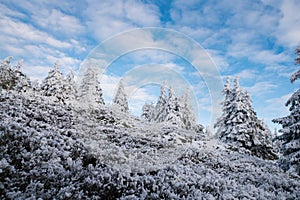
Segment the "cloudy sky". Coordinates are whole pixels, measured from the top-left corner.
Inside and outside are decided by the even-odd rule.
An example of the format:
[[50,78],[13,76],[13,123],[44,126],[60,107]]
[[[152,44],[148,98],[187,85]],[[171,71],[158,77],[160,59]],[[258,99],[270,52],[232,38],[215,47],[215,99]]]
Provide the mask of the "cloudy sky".
[[[74,1],[54,0],[50,1],[42,0],[23,1],[19,0],[2,0],[0,4],[0,58],[3,59],[8,56],[14,56],[14,62],[24,59],[23,71],[33,79],[42,80],[53,65],[58,59],[61,66],[61,71],[65,74],[72,69],[76,72],[80,71],[85,61],[101,53],[101,49],[106,41],[114,41],[110,47],[117,50],[129,49],[118,54],[112,62],[107,63],[101,81],[106,102],[110,103],[118,81],[125,76],[129,82],[140,80],[136,87],[128,86],[127,90],[130,94],[130,105],[133,113],[139,114],[143,103],[156,101],[161,81],[166,80],[179,94],[188,89],[191,93],[192,99],[196,108],[199,122],[205,125],[209,125],[211,121],[213,103],[212,96],[215,89],[208,79],[209,75],[207,67],[213,63],[220,79],[224,80],[226,76],[239,76],[241,86],[248,90],[252,97],[254,108],[260,118],[264,119],[272,130],[275,126],[269,120],[288,114],[284,104],[291,93],[299,87],[299,82],[290,85],[289,76],[300,67],[294,65],[294,50],[300,43],[300,17],[298,0],[214,0],[210,1],[196,0],[187,1],[183,0],[157,1],[153,0],[128,0],[112,1],[82,0]],[[166,32],[175,31],[171,38],[167,35],[161,36],[162,32],[145,32],[129,37],[128,32],[147,27],[166,28]],[[195,45],[199,45],[205,53],[192,51],[189,47]],[[115,38],[126,35],[125,39],[120,41]],[[175,45],[181,52],[174,51]],[[189,52],[187,58],[184,49]]]

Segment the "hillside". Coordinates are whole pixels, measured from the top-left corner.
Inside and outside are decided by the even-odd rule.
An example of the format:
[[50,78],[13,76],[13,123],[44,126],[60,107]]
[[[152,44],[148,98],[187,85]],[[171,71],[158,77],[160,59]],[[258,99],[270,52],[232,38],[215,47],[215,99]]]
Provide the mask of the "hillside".
[[286,173],[278,167],[276,161],[269,161],[249,155],[230,150],[222,143],[216,140],[207,138],[203,132],[195,132],[179,128],[167,123],[159,123],[145,122],[135,117],[120,111],[113,106],[99,106],[98,108],[84,107],[73,102],[64,104],[56,102],[54,98],[41,96],[32,92],[22,93],[1,91],[0,100],[0,199],[112,199],[244,199],[300,199],[300,177],[295,175]]

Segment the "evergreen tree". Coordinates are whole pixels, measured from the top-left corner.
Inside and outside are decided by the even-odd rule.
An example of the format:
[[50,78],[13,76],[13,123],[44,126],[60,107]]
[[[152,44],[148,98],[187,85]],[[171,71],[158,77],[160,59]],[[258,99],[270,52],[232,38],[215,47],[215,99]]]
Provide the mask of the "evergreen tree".
[[22,61],[19,61],[15,69],[15,74],[14,72],[15,76],[16,80],[17,80],[15,86],[14,85],[14,90],[18,91],[19,92],[25,92],[31,89],[31,84],[30,80],[26,75],[21,72],[22,62],[24,61],[20,60]]
[[179,110],[178,100],[175,96],[174,91],[171,86],[169,89],[169,95],[166,112],[167,113],[165,119],[166,122],[170,122],[171,124],[176,125],[179,127],[184,127],[184,124],[181,118]]
[[233,106],[232,102],[233,98],[233,94],[230,82],[230,77],[227,77],[225,87],[224,85],[223,93],[225,97],[224,101],[222,103],[222,114],[220,118],[218,118],[217,122],[214,126],[215,128],[219,128],[217,130],[217,132],[221,138],[222,138],[224,134],[226,134],[228,130],[226,129],[228,128],[226,125],[227,120],[230,118],[230,111],[231,111]]
[[191,106],[189,92],[187,89],[187,91],[182,98],[179,98],[179,110],[181,117],[181,119],[183,123],[185,128],[188,129],[193,129],[196,124],[196,122],[194,114],[192,111]]
[[63,90],[64,94],[64,98],[68,100],[74,100],[76,95],[76,88],[75,83],[73,70],[71,70],[67,75],[65,80],[64,82],[64,86]]
[[168,101],[166,93],[165,84],[164,82],[161,87],[161,93],[155,107],[155,117],[154,121],[158,122],[162,122],[165,121],[167,114],[167,109]]
[[143,111],[141,116],[145,121],[149,121],[149,122],[154,120],[155,108],[153,104],[152,103],[150,104],[145,103],[142,109],[142,111]]
[[18,92],[25,92],[29,90],[31,86],[29,78],[24,74],[22,73],[20,69],[22,65],[21,61],[19,61],[17,66],[15,68],[11,67],[11,65],[10,61],[13,57],[11,56],[6,58],[5,58],[1,64],[0,65],[0,88],[6,90],[14,90]]
[[100,86],[100,84],[98,80],[98,72],[97,70],[92,68],[93,67],[89,67],[85,72],[81,81],[79,88],[77,99],[82,102],[92,105],[94,104],[99,105],[104,105],[104,101],[102,95],[102,90]]
[[[300,45],[296,48],[295,52],[297,57],[295,58],[295,62],[296,66],[298,64],[300,64]],[[296,73],[299,75],[300,71],[300,70]]]
[[119,107],[121,111],[126,112],[129,110],[127,98],[127,95],[126,95],[123,83],[123,82],[122,78],[119,83],[118,89],[113,101],[113,103]]
[[[279,130],[282,134],[276,138],[282,141],[282,146],[281,151],[284,156],[280,161],[282,166],[284,170],[288,170],[293,171],[300,175],[300,89],[298,89],[288,100],[285,105],[290,107],[289,109],[290,113],[288,116],[272,120],[275,123],[281,124],[283,129]],[[300,79],[300,70],[291,76],[291,82],[293,83],[295,80]],[[296,64],[300,64],[300,45],[296,51],[298,54],[296,60]]]
[[50,70],[47,76],[43,81],[41,85],[41,94],[45,96],[52,96],[57,98],[58,102],[64,102],[64,93],[63,95],[64,87],[64,79],[59,69],[59,64],[57,61],[52,69]]
[[250,153],[256,156],[268,159],[275,159],[276,157],[273,151],[272,146],[271,137],[271,133],[263,121],[259,120],[256,115],[252,107],[252,102],[249,94],[241,88],[238,82],[238,77],[234,81],[234,89],[230,89],[229,80],[228,78],[223,91],[225,95],[225,99],[223,103],[223,113],[214,127],[218,127],[219,135],[220,140],[230,145],[234,149],[240,150],[244,149],[245,151]]

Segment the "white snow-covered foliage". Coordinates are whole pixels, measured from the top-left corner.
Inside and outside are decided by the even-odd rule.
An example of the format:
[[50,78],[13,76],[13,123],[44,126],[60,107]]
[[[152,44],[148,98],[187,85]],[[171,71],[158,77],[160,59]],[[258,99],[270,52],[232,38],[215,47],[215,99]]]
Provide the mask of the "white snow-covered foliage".
[[194,114],[191,108],[191,104],[190,99],[189,92],[187,89],[187,92],[180,98],[179,96],[179,110],[181,117],[181,119],[183,123],[185,128],[188,129],[195,129],[197,126]]
[[155,107],[151,102],[150,104],[146,103],[145,103],[142,109],[142,113],[141,118],[146,121],[149,121],[150,122],[154,120],[155,112]]
[[59,64],[57,61],[54,65],[54,67],[49,71],[47,76],[43,81],[40,87],[41,89],[41,94],[45,96],[50,96],[56,98],[57,101],[60,102],[64,102],[65,98],[64,97],[64,89],[65,81],[63,76],[60,70],[59,69]]
[[202,130],[197,132],[166,123],[148,122],[135,117],[113,106],[84,107],[79,104],[62,104],[52,97],[42,95],[38,92],[19,92],[13,89],[0,91],[0,199],[300,199],[300,177],[296,175],[285,173],[276,163],[253,156],[235,151],[217,140],[207,138]]
[[223,113],[215,125],[218,129],[218,133],[220,140],[226,143],[232,147],[230,148],[240,151],[244,151],[256,156],[261,157],[267,159],[276,159],[277,157],[273,150],[271,133],[267,126],[263,121],[258,119],[252,107],[251,99],[249,93],[241,88],[238,82],[238,77],[234,81],[234,89],[231,89],[230,85],[230,81],[228,77],[223,92],[225,96],[225,99],[223,103]]
[[217,199],[299,199],[300,177],[287,175],[272,162],[230,150],[214,139],[209,141],[202,135],[195,139],[195,134],[184,129],[177,129],[163,128],[150,123],[148,125],[121,111],[110,111],[111,108],[98,108],[91,112],[86,112],[81,108],[75,108],[53,102],[51,98],[40,96],[35,96],[4,92],[0,97],[0,119],[0,199],[7,199],[113,199]]
[[[296,48],[295,52],[297,57],[295,59],[295,64],[300,64],[300,45]],[[299,79],[300,73],[298,72],[300,71],[296,72],[297,73],[293,75],[297,75]]]
[[158,122],[162,122],[165,121],[167,115],[167,111],[168,99],[166,92],[166,87],[164,82],[161,86],[161,93],[155,106],[155,110],[154,121]]
[[300,178],[284,173],[275,163],[227,149],[224,145],[216,140],[207,140],[203,133],[197,136],[194,132],[183,129],[162,127],[154,123],[146,123],[116,109],[108,107],[98,108],[91,112],[80,107],[72,107],[54,102],[51,98],[40,96],[18,94],[13,92],[2,92],[0,98],[0,199],[7,199],[103,199],[239,199],[299,199]]
[[150,104],[146,103],[143,107],[142,119],[150,122],[167,123],[171,125],[174,125],[181,128],[197,130],[201,133],[203,129],[203,125],[197,125],[196,123],[194,114],[191,109],[190,101],[189,92],[187,92],[181,97],[175,96],[174,90],[170,86],[167,96],[165,83],[161,85],[161,93],[155,106],[155,107]]
[[165,119],[163,120],[179,127],[184,127],[184,124],[182,120],[181,114],[179,109],[180,105],[179,104],[178,99],[179,98],[175,97],[174,91],[171,86],[169,89],[169,96],[167,104],[166,113],[167,113]]
[[74,73],[72,69],[67,75],[65,79],[63,87],[63,91],[64,99],[69,100],[75,100],[77,93],[74,77]]
[[121,111],[126,112],[129,110],[128,102],[126,93],[124,87],[122,78],[119,83],[117,92],[113,100],[113,102]]
[[[279,161],[284,170],[286,170],[297,173],[300,176],[300,89],[298,89],[288,100],[285,105],[291,107],[289,108],[290,114],[288,116],[272,120],[274,123],[278,123],[282,125],[282,130],[278,130],[283,134],[277,137],[282,143],[281,152],[283,155]],[[292,75],[291,82],[293,82],[297,79],[300,78],[299,74],[300,70]]]
[[30,80],[29,79],[26,75],[21,72],[22,61],[19,61],[17,66],[16,67],[12,67],[10,61],[13,57],[6,57],[0,65],[0,91],[1,89],[8,90],[12,90],[12,89],[19,92],[25,92],[30,90],[31,86]]
[[93,107],[97,107],[100,105],[105,105],[104,101],[101,87],[98,78],[99,73],[98,70],[93,67],[88,67],[90,68],[87,68],[83,76],[78,89],[78,94],[77,99],[85,105],[89,105]]

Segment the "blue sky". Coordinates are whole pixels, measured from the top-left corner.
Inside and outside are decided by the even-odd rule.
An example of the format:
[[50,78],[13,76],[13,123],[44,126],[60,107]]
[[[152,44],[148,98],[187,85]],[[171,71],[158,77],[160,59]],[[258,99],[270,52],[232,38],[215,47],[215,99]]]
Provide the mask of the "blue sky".
[[[294,65],[294,50],[300,43],[300,23],[299,2],[295,0],[238,0],[208,1],[194,0],[188,1],[182,0],[164,1],[146,0],[142,1],[134,0],[110,1],[84,0],[72,1],[54,0],[50,1],[42,0],[25,1],[15,0],[2,0],[0,4],[0,42],[1,46],[0,59],[13,55],[16,63],[20,58],[24,60],[23,71],[33,79],[42,79],[58,59],[64,74],[71,69],[78,71],[82,63],[101,42],[113,37],[117,34],[137,28],[156,27],[171,29],[193,40],[204,48],[217,68],[223,81],[226,76],[239,76],[241,85],[250,92],[253,102],[253,106],[259,117],[265,120],[272,130],[276,126],[269,121],[274,118],[286,115],[288,111],[284,104],[292,92],[299,88],[299,82],[290,85],[289,76],[300,67]],[[101,79],[102,86],[107,103],[110,102],[120,78],[130,74],[133,70],[141,70],[138,76],[143,77],[152,73],[157,76],[154,72],[169,73],[168,77],[179,77],[173,83],[174,89],[190,87],[198,112],[199,122],[205,125],[210,125],[212,101],[207,84],[202,77],[195,76],[195,69],[192,64],[174,53],[165,51],[161,49],[140,49],[122,56],[109,65]],[[144,101],[155,102],[158,94],[159,83],[155,83],[149,79],[148,83],[135,88],[130,87],[127,91],[134,91],[131,96],[130,105],[133,113],[138,113]],[[143,39],[147,41],[147,34],[133,40],[124,40],[119,47],[128,46]]]

